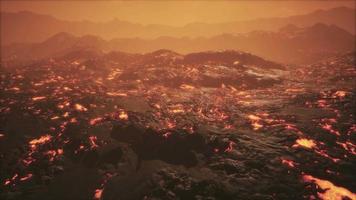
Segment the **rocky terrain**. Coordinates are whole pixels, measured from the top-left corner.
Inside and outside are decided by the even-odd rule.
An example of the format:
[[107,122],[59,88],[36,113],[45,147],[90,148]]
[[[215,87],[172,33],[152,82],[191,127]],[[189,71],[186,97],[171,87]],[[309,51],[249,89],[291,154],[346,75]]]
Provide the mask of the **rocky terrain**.
[[1,66],[0,85],[1,89],[0,102],[0,199],[104,199],[249,199],[253,200],[278,199],[356,199],[355,181],[356,153],[355,91],[356,77],[355,52],[330,58],[311,65],[286,66],[246,53],[237,51],[205,52],[183,55],[167,50],[161,50],[145,54],[107,53],[80,50],[54,57],[23,64],[7,62]]

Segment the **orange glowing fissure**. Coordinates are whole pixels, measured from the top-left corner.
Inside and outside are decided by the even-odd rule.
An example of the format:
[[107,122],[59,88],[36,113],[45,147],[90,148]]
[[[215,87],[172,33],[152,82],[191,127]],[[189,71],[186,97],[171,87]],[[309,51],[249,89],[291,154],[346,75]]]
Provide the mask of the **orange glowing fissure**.
[[337,162],[341,160],[340,159],[332,157],[327,154],[325,150],[322,150],[318,149],[316,142],[314,140],[303,138],[301,138],[296,140],[296,145],[295,143],[292,147],[294,148],[301,147],[308,149],[313,149],[315,153],[319,154],[319,155],[329,159],[333,161],[333,162]]
[[49,135],[45,135],[43,136],[39,137],[41,138],[31,140],[30,142],[29,140],[29,144],[30,144],[32,148],[35,148],[37,144],[38,145],[43,144],[48,142],[50,141],[52,137]]
[[335,136],[340,136],[341,135],[340,132],[334,129],[333,128],[331,124],[326,123],[320,126],[325,130],[326,130],[332,134],[337,135]]
[[16,174],[10,179],[6,179],[3,185],[8,186],[6,185],[14,184],[16,180],[23,181],[25,181],[30,179],[34,176],[32,175],[34,174],[30,173],[20,178],[18,178],[19,176],[20,175]]

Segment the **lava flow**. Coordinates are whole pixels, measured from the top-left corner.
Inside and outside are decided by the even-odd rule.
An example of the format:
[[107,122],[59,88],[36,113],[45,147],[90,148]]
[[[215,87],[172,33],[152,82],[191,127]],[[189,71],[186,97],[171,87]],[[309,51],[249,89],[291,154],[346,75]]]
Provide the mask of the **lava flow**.
[[[326,80],[319,88],[307,89],[308,82],[316,77],[313,73],[323,73],[308,66],[304,70],[311,70],[309,76],[303,75],[300,79],[305,81],[304,88],[290,80],[297,78],[293,70],[277,79],[266,79],[259,85],[258,77],[248,74],[241,68],[237,68],[234,76],[239,76],[238,83],[213,84],[218,81],[226,81],[227,77],[218,77],[215,65],[202,67],[192,63],[190,67],[210,74],[211,78],[187,75],[184,61],[171,62],[175,55],[167,51],[165,55],[166,68],[145,66],[143,59],[140,71],[134,66],[122,67],[114,65],[103,72],[94,67],[96,62],[79,62],[80,54],[73,65],[72,59],[52,60],[48,63],[38,63],[37,68],[24,67],[13,71],[2,71],[1,82],[5,95],[1,96],[1,111],[2,128],[0,140],[2,146],[3,196],[7,198],[14,192],[21,198],[27,198],[27,193],[22,193],[25,187],[29,189],[43,184],[58,185],[62,179],[70,181],[60,187],[66,188],[81,185],[84,189],[93,191],[90,197],[78,190],[76,195],[90,199],[106,199],[112,196],[125,199],[126,195],[135,196],[129,192],[142,180],[156,180],[152,186],[142,185],[146,189],[137,194],[148,199],[157,197],[168,198],[171,194],[182,199],[186,195],[204,195],[203,191],[208,190],[214,197],[227,199],[244,198],[259,199],[252,193],[262,193],[267,197],[281,199],[297,195],[323,199],[355,199],[353,172],[355,165],[355,123],[352,111],[355,107],[355,97],[351,81],[344,81],[342,91]],[[309,187],[303,187],[300,177],[306,182],[314,183],[320,190],[313,190]],[[305,174],[316,174],[327,178],[333,173],[332,179],[337,184]],[[347,63],[350,57],[346,56],[337,61],[347,67],[355,66]],[[73,180],[72,169],[81,177],[87,177],[83,182],[80,178]],[[162,77],[155,74],[165,72],[174,74]],[[23,82],[33,83],[34,87],[24,87]],[[39,199],[47,193],[33,193]],[[221,187],[216,186],[228,180],[228,185]],[[68,198],[55,191],[48,191],[53,194]],[[282,185],[288,186],[290,190],[283,192]],[[245,54],[236,53],[236,60]],[[203,179],[206,173],[210,175],[208,179]],[[124,185],[128,189],[117,190]],[[276,185],[272,189],[266,185]],[[226,188],[235,188],[229,192]],[[206,188],[200,191],[197,187]],[[249,184],[256,186],[254,190]],[[204,57],[199,58],[204,63]],[[173,181],[173,186],[167,183]]]

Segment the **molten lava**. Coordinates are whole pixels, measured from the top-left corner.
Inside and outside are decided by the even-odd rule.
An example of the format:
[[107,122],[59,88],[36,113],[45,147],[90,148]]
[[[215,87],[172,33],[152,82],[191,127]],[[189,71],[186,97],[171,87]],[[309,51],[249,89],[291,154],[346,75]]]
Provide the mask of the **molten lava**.
[[345,188],[336,186],[332,183],[329,181],[316,178],[310,175],[303,175],[303,180],[306,182],[312,182],[316,184],[321,190],[324,190],[322,192],[318,192],[319,199],[320,198],[324,200],[343,200],[347,198],[353,200],[355,200],[356,198],[356,194],[352,192]]
[[314,140],[302,138],[303,139],[297,139],[296,142],[296,144],[292,146],[294,147],[302,146],[300,147],[302,147],[311,149],[316,147],[316,144]]

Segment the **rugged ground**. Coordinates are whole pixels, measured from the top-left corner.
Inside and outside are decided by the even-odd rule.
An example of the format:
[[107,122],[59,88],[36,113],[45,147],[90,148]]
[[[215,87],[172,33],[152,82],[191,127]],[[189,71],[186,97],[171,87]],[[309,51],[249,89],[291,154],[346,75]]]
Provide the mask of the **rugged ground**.
[[1,199],[179,199],[355,199],[356,140],[355,103],[356,68],[354,53],[329,59],[313,65],[303,66],[284,66],[241,52],[206,52],[185,56],[163,50],[143,55],[130,55],[121,53],[97,54],[90,52],[76,52],[59,58],[45,60],[15,68],[7,66],[1,68],[0,125],[0,161]]

